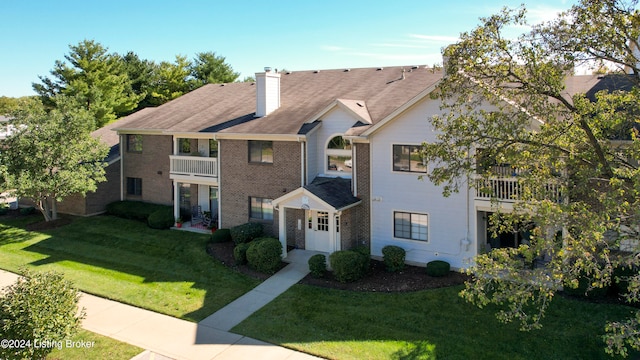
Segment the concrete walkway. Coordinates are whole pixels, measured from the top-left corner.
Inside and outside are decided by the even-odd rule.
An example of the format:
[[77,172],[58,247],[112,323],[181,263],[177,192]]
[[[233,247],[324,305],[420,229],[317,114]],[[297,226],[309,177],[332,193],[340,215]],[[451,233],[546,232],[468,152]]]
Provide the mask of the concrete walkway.
[[[229,332],[229,330],[275,298],[304,277],[308,272],[307,260],[313,253],[293,250],[286,259],[290,264],[249,292],[199,323],[195,323],[116,302],[88,294],[82,294],[79,305],[85,308],[87,315],[81,326],[85,329],[147,350],[134,359],[214,359],[218,360],[237,359],[259,359],[290,360],[317,359],[316,357]],[[14,283],[19,276],[0,269],[0,288]]]

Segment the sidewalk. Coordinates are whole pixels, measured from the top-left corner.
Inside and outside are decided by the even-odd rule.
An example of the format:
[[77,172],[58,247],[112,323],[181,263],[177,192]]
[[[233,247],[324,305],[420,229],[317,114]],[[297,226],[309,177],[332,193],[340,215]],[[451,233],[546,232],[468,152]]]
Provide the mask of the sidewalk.
[[[85,308],[87,315],[82,324],[84,329],[149,350],[139,355],[135,359],[149,359],[154,357],[159,358],[205,360],[249,359],[298,360],[317,359],[316,357],[229,332],[229,330],[303,278],[308,272],[308,266],[304,261],[310,254],[290,254],[287,259],[293,262],[249,292],[199,323],[195,323],[83,293],[78,306]],[[18,275],[0,269],[0,289],[16,281]]]

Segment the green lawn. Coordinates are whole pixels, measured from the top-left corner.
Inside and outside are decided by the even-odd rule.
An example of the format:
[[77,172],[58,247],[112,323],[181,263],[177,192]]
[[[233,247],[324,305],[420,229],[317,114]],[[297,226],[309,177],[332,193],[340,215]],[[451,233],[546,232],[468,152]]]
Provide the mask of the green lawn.
[[178,231],[149,229],[144,223],[107,216],[76,218],[71,224],[55,229],[42,232],[31,232],[24,230],[26,223],[42,220],[40,215],[0,221],[0,267],[10,271],[19,272],[22,267],[60,271],[82,291],[105,297],[191,321],[199,321],[211,314],[257,285],[258,281],[232,271],[210,258],[204,251],[209,235]]
[[364,293],[327,289],[303,285],[296,285],[283,295],[234,328],[233,332],[331,359],[556,359],[612,359],[604,353],[604,344],[601,340],[605,319],[620,319],[629,315],[632,310],[624,306],[596,304],[557,297],[549,310],[542,330],[520,333],[517,324],[502,325],[494,318],[494,309],[481,310],[467,303],[457,295],[461,287],[446,288],[409,293]]
[[[72,341],[72,346],[68,347],[66,341],[62,342],[60,349],[56,348],[47,356],[46,360],[55,360],[59,359],[70,360],[102,360],[106,359],[115,360],[128,360],[145,350],[122,342],[84,330],[80,330],[78,334],[69,340]],[[90,345],[84,345],[80,341]]]

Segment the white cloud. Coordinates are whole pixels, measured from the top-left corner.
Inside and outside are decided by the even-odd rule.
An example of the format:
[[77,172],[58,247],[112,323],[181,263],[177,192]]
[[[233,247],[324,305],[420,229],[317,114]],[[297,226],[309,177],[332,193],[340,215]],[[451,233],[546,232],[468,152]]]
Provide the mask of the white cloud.
[[413,34],[409,34],[409,37],[417,39],[424,40],[431,42],[446,43],[451,43],[456,42],[460,39],[457,37],[449,36],[431,35]]

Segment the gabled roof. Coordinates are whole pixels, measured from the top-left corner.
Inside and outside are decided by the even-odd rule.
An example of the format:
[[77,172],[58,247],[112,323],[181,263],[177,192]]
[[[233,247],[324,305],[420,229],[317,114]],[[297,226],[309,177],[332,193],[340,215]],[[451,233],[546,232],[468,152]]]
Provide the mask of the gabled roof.
[[278,207],[282,205],[286,207],[290,207],[328,211],[332,209],[336,211],[341,211],[357,205],[361,203],[361,199],[354,197],[351,191],[351,180],[338,177],[337,178],[327,177],[317,177],[309,184],[292,191],[272,201],[273,205]]
[[336,103],[354,113],[354,123],[374,124],[383,119],[442,77],[443,73],[422,67],[406,67],[371,68],[311,71],[298,71],[281,73],[280,86],[281,107],[265,117],[255,119],[256,101],[256,85],[252,83],[208,84],[159,107],[152,113],[140,115],[115,130],[138,131],[152,131],[161,133],[214,132],[221,134],[239,134],[294,135],[304,133],[308,130],[308,123],[318,120],[313,117]]
[[119,158],[119,144],[120,142],[118,134],[113,129],[121,127],[126,127],[128,123],[134,121],[140,117],[153,112],[156,108],[145,108],[133,114],[110,123],[92,132],[91,135],[95,138],[100,140],[110,148],[109,152],[105,161],[111,163]]

